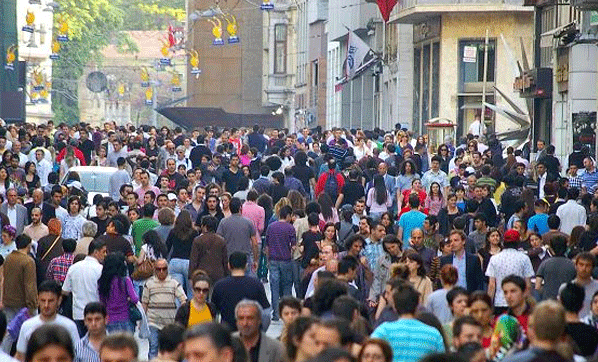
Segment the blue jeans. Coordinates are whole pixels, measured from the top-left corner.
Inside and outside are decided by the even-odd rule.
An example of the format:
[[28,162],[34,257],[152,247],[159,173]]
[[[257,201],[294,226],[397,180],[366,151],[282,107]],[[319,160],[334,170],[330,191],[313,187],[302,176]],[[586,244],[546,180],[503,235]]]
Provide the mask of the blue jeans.
[[189,285],[189,277],[188,273],[189,265],[189,259],[182,259],[174,258],[170,260],[169,267],[169,272],[171,277],[178,281],[185,291],[189,300],[192,296],[192,289]]
[[273,314],[275,320],[279,319],[279,313],[278,309],[279,303],[279,299],[284,296],[288,296],[292,295],[293,275],[293,261],[277,261],[271,260],[269,263],[269,270],[271,294]]
[[151,360],[158,355],[159,345],[158,336],[160,329],[156,327],[152,326],[149,326],[150,333],[149,340],[149,353],[148,360]]
[[293,283],[295,290],[295,294],[298,298],[302,299],[305,293],[302,289],[301,284],[301,276],[303,271],[301,267],[301,261],[299,260],[294,260],[292,261],[293,265]]
[[118,332],[127,332],[133,335],[135,330],[135,326],[128,320],[124,320],[126,321],[119,321],[111,322],[107,324],[106,329],[109,334],[111,333]]

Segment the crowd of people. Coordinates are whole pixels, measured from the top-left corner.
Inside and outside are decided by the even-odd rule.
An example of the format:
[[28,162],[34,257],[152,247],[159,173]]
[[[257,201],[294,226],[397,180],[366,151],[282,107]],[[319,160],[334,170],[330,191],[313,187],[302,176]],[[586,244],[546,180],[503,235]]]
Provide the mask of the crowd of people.
[[[503,145],[494,135],[474,132],[455,141],[448,136],[441,144],[396,125],[395,130],[302,129],[295,133],[285,130],[203,128],[199,130],[120,126],[108,121],[101,126],[53,124],[0,126],[0,262],[0,333],[3,337],[0,361],[126,361],[279,362],[544,361],[578,361],[594,359],[598,345],[598,281],[594,280],[598,250],[598,176],[593,155],[579,143],[564,162],[555,157],[555,147],[539,140],[532,151],[529,144],[517,149]],[[107,167],[107,189],[95,194],[86,189],[90,178],[78,166]],[[140,356],[135,336],[149,341],[148,356]],[[266,334],[271,324],[283,325],[280,337]]]

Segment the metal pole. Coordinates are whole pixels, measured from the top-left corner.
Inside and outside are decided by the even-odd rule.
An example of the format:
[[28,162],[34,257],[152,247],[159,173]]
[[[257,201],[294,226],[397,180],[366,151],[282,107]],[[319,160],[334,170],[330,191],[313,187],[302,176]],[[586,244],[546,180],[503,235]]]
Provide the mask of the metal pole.
[[[353,80],[350,80],[350,98],[349,117],[349,129],[353,128],[352,127],[353,115],[353,96],[354,98],[353,91]],[[341,127],[341,121],[339,118],[339,127]],[[342,115],[342,104],[341,106],[341,117]]]
[[[483,78],[482,101],[482,113],[480,119],[480,126],[479,132],[482,136],[482,131],[484,127],[485,117],[486,88],[487,82],[488,55],[489,34],[489,30],[487,28],[486,31],[485,37],[484,56]],[[492,128],[494,131],[494,124]]]
[[157,128],[157,89],[156,85],[152,84],[150,85],[153,87],[152,102],[153,107],[152,108],[153,112],[152,113],[152,125]]
[[362,73],[360,77],[361,79],[361,85],[360,104],[360,128],[363,129],[363,112],[365,96],[364,95],[364,73]]

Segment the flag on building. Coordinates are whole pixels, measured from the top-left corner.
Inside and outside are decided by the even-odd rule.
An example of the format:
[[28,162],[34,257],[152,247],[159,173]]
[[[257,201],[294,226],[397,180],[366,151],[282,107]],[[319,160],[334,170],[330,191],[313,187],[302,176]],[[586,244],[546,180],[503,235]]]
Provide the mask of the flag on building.
[[360,70],[370,63],[371,60],[367,61],[368,56],[372,57],[373,52],[369,46],[351,30],[348,34],[347,51],[347,56],[345,64],[345,76],[349,79],[353,78],[357,73]]
[[382,16],[385,22],[388,22],[389,20],[390,15],[394,7],[397,3],[397,0],[377,0],[377,3]]

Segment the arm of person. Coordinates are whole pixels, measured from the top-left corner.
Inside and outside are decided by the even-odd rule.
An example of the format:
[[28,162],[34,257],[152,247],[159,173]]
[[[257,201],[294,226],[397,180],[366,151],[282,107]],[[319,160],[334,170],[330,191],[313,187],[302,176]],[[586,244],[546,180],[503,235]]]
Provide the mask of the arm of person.
[[342,202],[344,198],[344,194],[342,193],[340,193],[337,198],[335,205],[336,210],[337,209],[340,209]]
[[488,287],[488,294],[492,300],[494,300],[496,289],[496,280],[494,277],[490,277]]
[[397,237],[402,243],[403,235],[403,231],[404,231],[402,226],[400,224],[397,232]]
[[539,276],[536,276],[535,288],[537,291],[541,291],[542,290],[543,278]]
[[526,292],[529,296],[530,294],[532,285],[531,282],[531,278],[527,277],[526,279],[525,277],[526,287]]
[[141,265],[145,259],[146,258],[146,254],[143,248],[141,248],[139,255],[140,256],[135,259],[137,259],[136,261],[137,265]]

